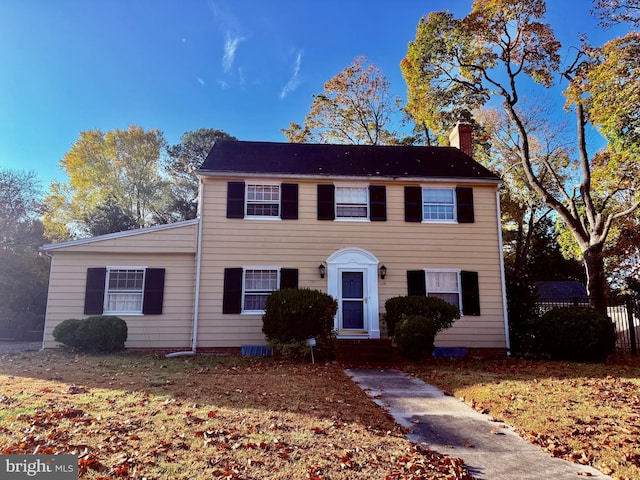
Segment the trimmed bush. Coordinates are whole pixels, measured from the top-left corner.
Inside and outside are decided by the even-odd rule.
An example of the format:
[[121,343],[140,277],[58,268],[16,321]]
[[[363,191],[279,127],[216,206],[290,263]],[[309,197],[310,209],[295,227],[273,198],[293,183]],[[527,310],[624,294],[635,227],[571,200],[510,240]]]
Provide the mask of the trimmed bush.
[[62,322],[55,327],[53,331],[53,336],[56,341],[70,348],[74,348],[77,346],[76,333],[80,324],[82,320],[76,319],[67,319]]
[[436,326],[433,320],[424,316],[418,315],[410,315],[402,318],[395,328],[395,340],[398,346],[398,351],[402,356],[411,360],[419,360],[427,356],[431,355],[434,349],[434,341],[437,330]]
[[542,354],[552,359],[581,362],[600,362],[605,360],[607,356],[614,351],[616,339],[615,326],[610,319],[593,309],[576,307],[564,307],[553,309],[543,315],[536,325],[535,331],[539,340],[539,347]]
[[306,346],[306,340],[312,337],[316,339],[318,349],[328,351],[332,348],[333,320],[337,310],[337,302],[331,296],[316,290],[306,289],[285,289],[275,291],[268,297],[263,318],[263,332],[276,353],[282,356],[302,358],[311,348]]
[[415,296],[401,296],[388,299],[385,303],[385,313],[383,318],[387,325],[389,336],[395,336],[395,327],[404,316],[420,315],[432,319],[436,329],[436,333],[452,326],[453,322],[460,317],[460,312],[457,306],[451,304],[437,297]]
[[72,350],[94,353],[107,353],[124,350],[126,341],[128,334],[128,329],[125,321],[115,316],[93,316],[82,320],[74,319],[69,319],[62,322],[55,327],[53,333],[54,339]]

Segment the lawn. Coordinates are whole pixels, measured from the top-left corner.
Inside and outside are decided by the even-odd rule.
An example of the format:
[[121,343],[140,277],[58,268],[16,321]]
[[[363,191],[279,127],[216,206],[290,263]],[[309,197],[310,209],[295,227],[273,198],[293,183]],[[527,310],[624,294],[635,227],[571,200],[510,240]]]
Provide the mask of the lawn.
[[604,364],[580,364],[561,362],[527,361],[512,359],[490,360],[439,361],[431,360],[422,364],[406,365],[405,370],[463,400],[476,409],[515,427],[521,436],[547,450],[550,454],[576,462],[591,465],[615,478],[640,480],[640,361],[637,357],[617,357]]
[[6,354],[0,357],[0,454],[74,453],[79,456],[80,479],[123,479],[127,478],[167,480],[240,479],[469,479],[459,460],[443,456],[412,444],[404,438],[405,431],[346,377],[339,365],[295,365],[266,360],[207,357],[186,357],[167,359],[161,356],[128,354],[103,356],[74,355],[58,351]]

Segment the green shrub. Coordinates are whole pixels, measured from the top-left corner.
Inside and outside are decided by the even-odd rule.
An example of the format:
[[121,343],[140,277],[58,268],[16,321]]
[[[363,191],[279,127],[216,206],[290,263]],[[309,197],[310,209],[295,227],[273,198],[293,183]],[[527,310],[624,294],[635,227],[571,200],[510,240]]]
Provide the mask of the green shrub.
[[434,341],[437,330],[436,326],[433,320],[424,316],[418,315],[409,315],[402,318],[395,328],[395,338],[400,355],[411,360],[419,360],[427,356],[432,354],[434,347]]
[[552,359],[583,362],[604,361],[608,355],[612,353],[615,347],[616,338],[615,327],[610,319],[593,309],[577,307],[564,307],[553,309],[543,315],[536,325],[536,335],[539,341],[539,348],[542,353]]
[[306,340],[312,337],[316,339],[317,349],[327,352],[332,348],[333,321],[337,310],[337,302],[331,296],[316,290],[306,289],[285,289],[274,292],[268,297],[263,318],[263,331],[277,355],[300,358],[310,350],[306,345]]
[[124,350],[128,332],[126,321],[114,316],[93,316],[82,320],[74,319],[69,319],[62,322],[55,327],[53,333],[54,339],[72,350],[96,353],[106,353]]
[[70,348],[76,348],[77,346],[76,333],[80,324],[83,320],[75,319],[67,319],[60,323],[54,328],[53,332],[53,336],[56,341]]
[[395,336],[395,327],[403,316],[418,315],[432,319],[436,329],[436,333],[452,326],[453,322],[460,317],[460,312],[457,306],[451,304],[437,297],[415,296],[401,296],[388,299],[385,303],[385,313],[383,318],[387,325],[389,336]]

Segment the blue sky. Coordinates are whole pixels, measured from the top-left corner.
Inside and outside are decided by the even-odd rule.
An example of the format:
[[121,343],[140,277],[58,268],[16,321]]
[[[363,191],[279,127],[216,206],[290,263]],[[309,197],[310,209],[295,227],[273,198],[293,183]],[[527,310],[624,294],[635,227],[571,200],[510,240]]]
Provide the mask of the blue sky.
[[[66,180],[58,164],[83,130],[125,128],[132,124],[162,130],[169,144],[177,143],[182,133],[204,127],[220,129],[242,140],[286,141],[280,130],[293,121],[302,123],[314,94],[321,92],[323,84],[363,54],[381,69],[391,84],[391,91],[404,99],[406,88],[399,68],[420,17],[432,11],[448,9],[459,18],[470,12],[471,0],[322,0],[38,0],[3,0],[0,4],[0,167],[36,171],[45,190],[51,180]],[[579,43],[577,33],[588,32],[596,42],[611,37],[613,32],[600,32],[589,14],[590,0],[549,0],[547,19],[563,44],[563,53]]]

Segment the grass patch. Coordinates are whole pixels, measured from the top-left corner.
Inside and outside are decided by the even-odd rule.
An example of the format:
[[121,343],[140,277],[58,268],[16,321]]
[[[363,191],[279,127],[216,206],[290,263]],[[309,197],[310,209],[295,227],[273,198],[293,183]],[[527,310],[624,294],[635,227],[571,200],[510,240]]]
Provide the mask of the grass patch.
[[463,400],[477,410],[488,414],[513,426],[522,437],[546,450],[551,454],[577,463],[591,465],[614,478],[627,479],[640,479],[640,359],[618,357],[605,364],[586,364],[559,362],[529,361],[513,359],[495,360],[469,360],[441,361],[431,360],[422,364],[407,365],[404,369]]
[[80,457],[80,478],[101,480],[129,478],[202,480],[215,478],[236,479],[405,479],[469,479],[459,460],[440,455],[410,443],[404,437],[405,431],[382,409],[373,404],[337,365],[299,365],[275,362],[269,359],[248,359],[205,357],[167,359],[161,356],[128,354],[99,356],[70,354],[63,351],[44,351],[0,356],[0,454],[75,453]]

